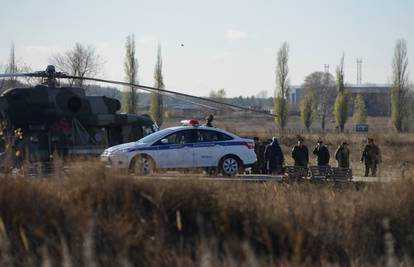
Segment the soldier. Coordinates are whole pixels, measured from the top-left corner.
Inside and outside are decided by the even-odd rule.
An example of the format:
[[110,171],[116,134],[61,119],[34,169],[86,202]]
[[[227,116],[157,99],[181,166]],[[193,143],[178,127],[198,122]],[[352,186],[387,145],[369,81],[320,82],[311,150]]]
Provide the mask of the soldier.
[[284,162],[284,158],[283,153],[280,146],[279,145],[277,139],[273,136],[272,142],[268,145],[266,147],[264,155],[266,167],[266,170],[268,174],[272,174],[274,173],[279,174],[282,170],[282,169]]
[[348,147],[348,143],[344,141],[343,141],[341,145],[338,148],[335,153],[335,159],[336,159],[338,163],[338,167],[343,168],[349,168],[350,164],[349,160],[350,152],[350,151]]
[[325,166],[329,165],[330,155],[328,148],[324,145],[322,140],[319,140],[314,150],[313,149],[313,154],[317,156],[317,165],[320,166]]
[[261,174],[263,169],[264,161],[264,153],[265,147],[260,141],[258,137],[255,137],[253,138],[254,142],[254,149],[257,159],[257,160],[253,167],[252,168],[252,172],[255,174]]
[[298,142],[296,146],[292,149],[292,158],[293,158],[295,162],[294,165],[296,166],[307,167],[309,161],[308,148],[303,144],[303,140],[302,138],[298,138]]
[[206,121],[205,126],[209,127],[213,127],[212,122],[214,119],[214,117],[211,113],[207,118],[206,116]]
[[370,169],[371,170],[372,176],[376,176],[377,166],[381,161],[381,155],[379,147],[375,144],[373,138],[368,138],[368,142],[365,147],[362,154],[361,159],[361,163],[364,162],[365,164],[365,176],[366,178],[369,174]]
[[24,154],[23,155],[24,150],[23,133],[22,129],[19,128],[14,131],[14,141],[12,146],[12,150],[14,155],[14,163],[15,167],[19,168],[22,167],[23,160]]

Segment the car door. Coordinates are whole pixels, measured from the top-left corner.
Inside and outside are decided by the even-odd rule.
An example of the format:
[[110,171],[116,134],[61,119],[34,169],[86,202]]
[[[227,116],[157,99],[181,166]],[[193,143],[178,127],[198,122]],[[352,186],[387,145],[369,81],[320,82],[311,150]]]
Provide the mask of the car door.
[[189,168],[194,166],[194,152],[192,148],[195,142],[195,130],[182,130],[171,134],[161,139],[153,145],[158,146],[157,152],[158,156],[159,168]]
[[194,146],[195,154],[195,163],[197,167],[208,167],[217,166],[219,160],[222,156],[224,152],[224,146],[227,141],[232,139],[231,137],[224,134],[215,130],[199,129],[197,132],[197,142]]

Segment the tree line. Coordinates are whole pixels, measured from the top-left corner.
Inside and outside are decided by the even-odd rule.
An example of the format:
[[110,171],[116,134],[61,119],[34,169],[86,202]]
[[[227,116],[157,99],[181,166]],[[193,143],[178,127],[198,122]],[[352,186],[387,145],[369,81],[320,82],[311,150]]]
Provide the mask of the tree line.
[[[301,120],[304,126],[308,131],[316,118],[320,119],[320,126],[322,131],[325,131],[327,118],[333,116],[337,129],[343,133],[346,123],[350,116],[350,105],[351,95],[345,85],[344,63],[345,57],[343,54],[336,69],[336,75],[335,79],[329,72],[314,72],[307,76],[302,87],[304,90],[304,95],[301,100],[300,107],[300,112]],[[406,41],[403,39],[396,40],[392,65],[391,111],[391,123],[398,132],[408,131],[412,120],[412,99],[408,74],[408,61]],[[283,132],[287,124],[289,116],[288,116],[290,96],[289,77],[289,69],[288,65],[289,57],[289,46],[287,42],[284,42],[278,51],[276,61],[276,91],[274,101],[274,112],[278,117],[274,120]],[[359,94],[354,101],[354,112],[353,117],[354,123],[366,123],[367,111],[363,95]]]

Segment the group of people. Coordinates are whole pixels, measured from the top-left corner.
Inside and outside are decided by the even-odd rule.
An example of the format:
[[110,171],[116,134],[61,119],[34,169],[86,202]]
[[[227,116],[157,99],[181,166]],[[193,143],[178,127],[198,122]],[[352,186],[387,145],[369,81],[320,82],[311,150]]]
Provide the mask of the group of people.
[[[252,169],[253,173],[262,174],[279,174],[283,172],[283,167],[285,162],[284,155],[277,139],[274,136],[269,144],[265,145],[260,142],[259,138],[254,137],[255,147],[255,152],[257,157],[257,161],[255,165]],[[369,176],[370,172],[373,177],[377,175],[378,164],[381,162],[381,155],[379,147],[374,142],[373,138],[368,138],[361,157],[361,163],[365,163],[365,176]],[[298,138],[298,142],[293,148],[291,154],[295,166],[307,167],[309,163],[309,151],[302,138]],[[349,144],[344,141],[339,146],[335,152],[334,156],[338,167],[345,168],[350,168],[350,153]],[[328,147],[324,144],[322,140],[318,140],[317,144],[312,152],[316,157],[316,162],[318,166],[329,166],[330,158],[330,153]]]

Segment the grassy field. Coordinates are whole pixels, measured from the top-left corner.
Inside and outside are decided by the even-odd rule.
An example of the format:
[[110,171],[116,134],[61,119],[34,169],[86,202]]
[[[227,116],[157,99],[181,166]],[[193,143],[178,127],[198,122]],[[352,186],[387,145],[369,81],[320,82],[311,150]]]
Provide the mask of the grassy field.
[[171,181],[153,180],[105,173],[99,165],[89,163],[77,168],[67,177],[34,180],[2,178],[0,185],[0,266],[218,266],[398,266],[412,266],[414,258],[414,183],[408,180],[387,184],[314,184],[240,183],[184,179]]
[[[396,182],[376,184],[304,184],[250,183],[197,180],[199,173],[182,175],[176,180],[156,180],[105,171],[99,163],[94,161],[73,163],[68,173],[55,177],[30,179],[7,176],[0,178],[0,266],[201,266],[205,267],[228,266],[414,266],[414,187],[413,174],[414,154],[414,134],[377,133],[372,135],[382,150],[381,176],[397,178]],[[332,133],[321,135],[314,133],[304,133],[305,142],[311,149],[319,137],[323,137],[332,154],[342,140],[349,141],[351,149],[351,164],[355,174],[363,174],[359,159],[366,135],[350,133],[340,135]],[[288,163],[291,165],[290,150],[297,141],[294,133],[281,134],[269,131],[249,132],[242,125],[254,125],[261,122],[246,121],[240,124],[222,119],[215,124],[247,137],[256,135],[266,139],[274,135],[279,138]]]

